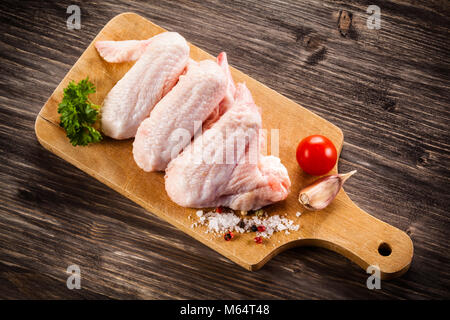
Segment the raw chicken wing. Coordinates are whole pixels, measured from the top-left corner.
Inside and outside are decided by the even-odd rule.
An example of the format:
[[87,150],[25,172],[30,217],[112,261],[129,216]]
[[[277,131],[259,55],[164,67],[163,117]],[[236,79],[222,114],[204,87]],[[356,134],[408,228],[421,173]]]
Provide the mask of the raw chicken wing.
[[224,99],[227,88],[227,78],[221,67],[215,61],[205,60],[200,62],[190,61],[185,75],[180,76],[179,83],[156,105],[149,118],[143,121],[139,127],[133,145],[133,153],[135,161],[139,167],[146,171],[155,171],[164,170],[172,158],[176,157],[181,150],[190,143],[192,138],[196,133],[201,131],[203,122],[217,109],[220,102]]
[[102,57],[111,62],[137,61],[125,75],[111,90],[105,98],[101,111],[101,126],[104,134],[116,139],[127,139],[135,136],[137,129],[143,120],[149,116],[152,109],[175,84],[187,65],[189,58],[189,47],[185,39],[176,32],[166,32],[157,35],[147,40],[139,41],[134,40],[124,41],[101,41],[96,43],[96,47]]
[[234,104],[219,119],[176,158],[170,162],[167,168],[165,178],[165,185],[167,193],[172,200],[181,206],[197,208],[225,206],[235,210],[254,210],[275,202],[283,200],[287,197],[291,183],[286,169],[281,163],[279,158],[272,156],[264,156],[260,154],[262,134],[260,130],[262,122],[259,108],[255,104],[251,95],[245,84],[238,84]]

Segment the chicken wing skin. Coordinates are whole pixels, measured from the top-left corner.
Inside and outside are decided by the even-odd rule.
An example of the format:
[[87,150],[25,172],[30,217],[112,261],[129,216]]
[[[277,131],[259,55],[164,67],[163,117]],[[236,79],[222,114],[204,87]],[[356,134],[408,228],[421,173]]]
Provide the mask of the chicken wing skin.
[[146,40],[135,40],[113,41],[98,41],[95,43],[95,47],[102,58],[106,61],[110,63],[120,63],[125,62],[136,61],[144,53],[146,48],[152,42],[153,37]]

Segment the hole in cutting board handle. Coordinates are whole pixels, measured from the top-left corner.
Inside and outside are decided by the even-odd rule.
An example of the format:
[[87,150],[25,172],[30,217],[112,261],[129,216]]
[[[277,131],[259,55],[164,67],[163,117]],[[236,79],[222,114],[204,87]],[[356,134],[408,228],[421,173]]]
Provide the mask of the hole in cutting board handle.
[[392,253],[392,249],[390,245],[387,243],[383,242],[379,245],[378,250],[379,254],[383,256],[388,256]]

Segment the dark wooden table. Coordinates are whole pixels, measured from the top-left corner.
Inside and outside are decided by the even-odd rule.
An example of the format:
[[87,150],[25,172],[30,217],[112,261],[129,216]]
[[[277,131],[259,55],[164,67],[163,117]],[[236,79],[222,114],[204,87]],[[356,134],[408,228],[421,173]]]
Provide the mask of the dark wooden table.
[[[184,1],[143,3],[135,1],[4,1],[0,2],[1,43],[0,106],[0,298],[97,298],[290,299],[391,299],[450,298],[449,248],[450,168],[450,58],[450,4],[446,1],[284,1]],[[382,282],[380,290],[368,290],[366,284],[367,274],[355,264],[333,252],[317,248],[295,248],[282,253],[257,272],[246,271],[42,148],[34,136],[34,121],[39,110],[66,73],[99,31],[113,16],[126,11],[136,12],[167,29],[181,32],[189,41],[215,55],[225,49],[232,65],[327,119],[343,129],[345,140],[338,171],[359,170],[344,188],[357,204],[375,216],[407,232],[415,244],[415,254],[410,270],[401,278]],[[81,290],[68,290],[66,268],[73,263],[81,267]],[[66,9],[72,3],[81,7],[81,30],[68,30]],[[381,29],[368,29],[366,8],[373,3],[381,8]]]

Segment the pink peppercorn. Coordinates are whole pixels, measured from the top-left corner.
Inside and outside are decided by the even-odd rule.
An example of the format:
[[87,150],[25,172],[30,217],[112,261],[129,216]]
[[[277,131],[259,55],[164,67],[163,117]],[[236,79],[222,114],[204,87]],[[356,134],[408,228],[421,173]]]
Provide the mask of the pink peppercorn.
[[227,232],[226,234],[225,232],[224,238],[226,241],[230,241],[234,236],[235,235],[231,232]]

